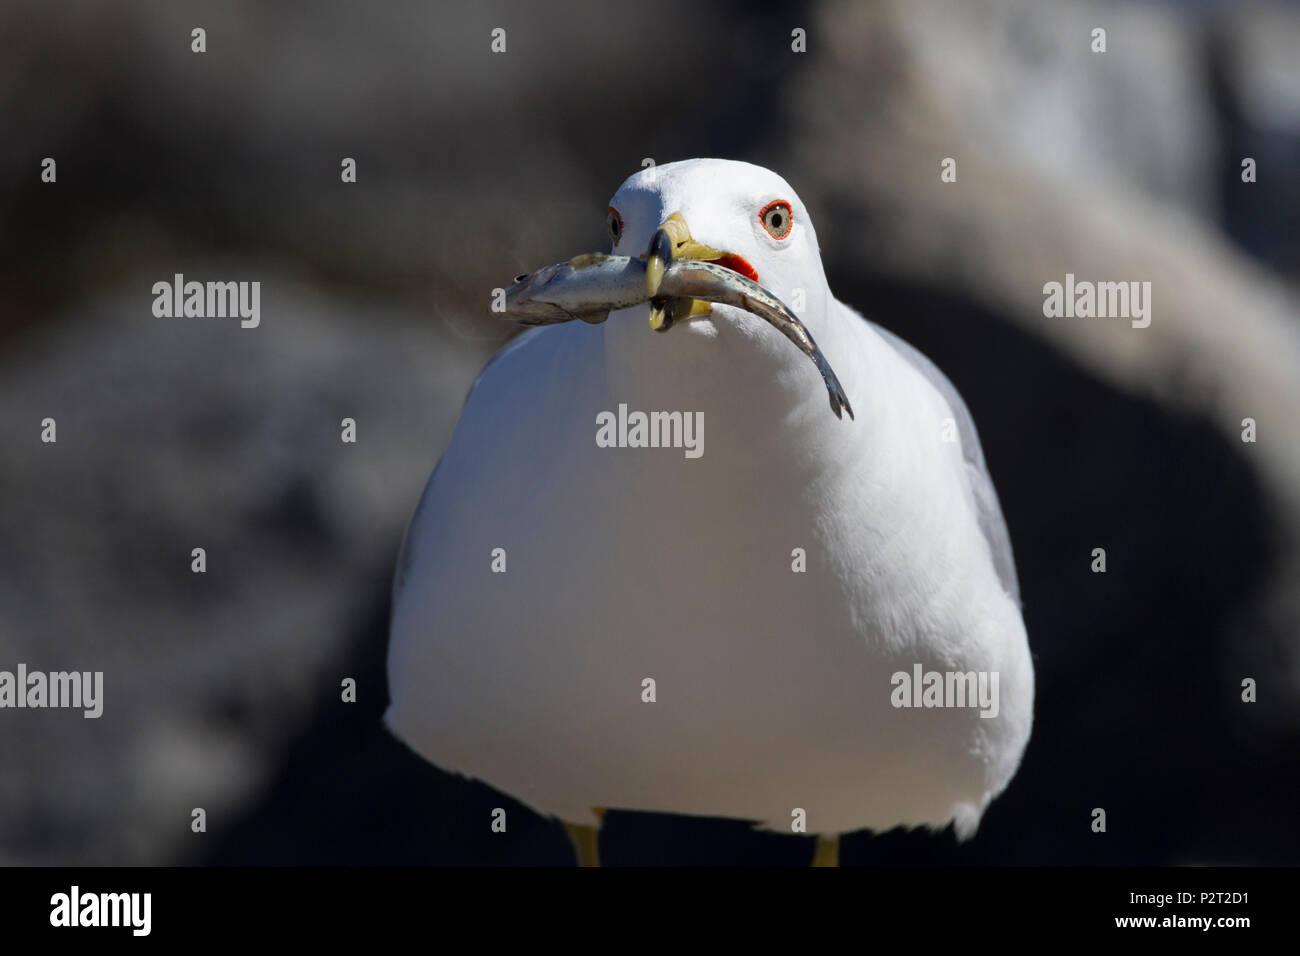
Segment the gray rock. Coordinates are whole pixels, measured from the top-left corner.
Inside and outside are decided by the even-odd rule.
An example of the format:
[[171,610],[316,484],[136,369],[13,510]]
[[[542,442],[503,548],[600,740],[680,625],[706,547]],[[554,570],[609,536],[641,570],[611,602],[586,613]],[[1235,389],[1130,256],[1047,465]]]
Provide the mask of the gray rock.
[[[375,588],[387,580],[407,520],[483,355],[427,316],[367,299],[326,298],[251,263],[232,262],[192,271],[190,278],[260,277],[263,284],[261,325],[243,330],[234,319],[155,318],[149,275],[61,323],[5,359],[0,379],[0,430],[10,443],[0,515],[1,668],[104,671],[104,711],[98,720],[63,710],[0,712],[0,853],[6,863],[121,864],[151,862],[194,854],[189,811],[203,806],[213,830],[249,799],[320,700],[339,700],[349,621],[367,612]],[[40,421],[47,416],[57,421],[57,444],[40,443]],[[207,572],[191,572],[191,548],[206,548]],[[342,443],[340,420],[356,419],[358,442]]]

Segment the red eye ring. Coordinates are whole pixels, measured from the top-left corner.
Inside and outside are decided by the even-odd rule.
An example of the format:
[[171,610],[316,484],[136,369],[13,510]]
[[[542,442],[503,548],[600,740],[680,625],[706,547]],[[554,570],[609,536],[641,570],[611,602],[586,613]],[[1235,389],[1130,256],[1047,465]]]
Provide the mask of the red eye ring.
[[[610,235],[614,245],[617,245],[621,239],[624,228],[624,223],[620,213],[611,205],[608,208],[608,212],[615,218],[607,220]],[[615,229],[615,222],[618,224]]]
[[[782,240],[788,238],[791,233],[793,224],[793,217],[790,203],[784,200],[776,200],[764,206],[758,215],[759,220],[767,233],[775,239]],[[784,216],[775,218],[769,223],[769,214],[775,210],[784,211]]]

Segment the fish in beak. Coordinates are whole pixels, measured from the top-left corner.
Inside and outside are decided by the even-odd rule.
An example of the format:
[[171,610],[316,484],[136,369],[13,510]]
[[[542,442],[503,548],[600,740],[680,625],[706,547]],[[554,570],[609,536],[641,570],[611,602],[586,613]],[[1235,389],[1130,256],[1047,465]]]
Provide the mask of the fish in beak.
[[655,232],[646,254],[646,290],[650,300],[650,327],[657,332],[667,331],[678,320],[693,316],[703,316],[711,313],[709,301],[688,297],[670,297],[661,294],[661,283],[669,264],[675,260],[705,261],[732,270],[755,282],[759,279],[757,273],[743,257],[716,250],[693,239],[684,217],[677,211],[664,221]]
[[694,242],[680,217],[675,215],[656,231],[645,259],[589,253],[518,277],[505,292],[505,315],[525,325],[557,324],[578,319],[594,325],[606,321],[610,312],[650,302],[652,328],[660,332],[689,315],[708,314],[712,302],[738,307],[767,321],[814,362],[827,388],[833,413],[840,419],[844,410],[853,418],[853,411],[835,373],[805,326],[783,302],[741,272],[749,263]]

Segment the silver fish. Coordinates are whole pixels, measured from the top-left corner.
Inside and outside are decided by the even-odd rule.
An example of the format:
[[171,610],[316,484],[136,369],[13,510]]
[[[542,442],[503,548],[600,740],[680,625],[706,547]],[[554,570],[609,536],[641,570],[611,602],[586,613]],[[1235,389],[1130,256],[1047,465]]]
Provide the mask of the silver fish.
[[516,277],[512,285],[506,289],[504,315],[524,325],[550,325],[579,319],[592,324],[599,324],[608,318],[609,312],[641,304],[648,300],[645,276],[645,259],[589,253]]
[[[520,275],[506,291],[505,315],[525,325],[557,324],[578,319],[595,325],[605,321],[610,312],[651,301],[646,279],[647,259],[591,253],[543,268],[535,273]],[[678,315],[689,314],[692,299],[735,306],[762,318],[777,329],[815,363],[828,391],[831,409],[838,419],[844,410],[853,418],[853,410],[833,370],[803,323],[779,299],[753,281],[733,270],[703,260],[675,259],[665,266],[652,304],[667,312],[658,330],[667,330]]]
[[666,268],[658,292],[659,296],[671,296],[673,305],[694,299],[735,306],[762,318],[779,331],[814,362],[827,388],[833,413],[841,419],[841,408],[854,418],[854,413],[837,377],[810,333],[798,317],[779,299],[753,281],[732,270],[707,261],[683,259],[672,261]]

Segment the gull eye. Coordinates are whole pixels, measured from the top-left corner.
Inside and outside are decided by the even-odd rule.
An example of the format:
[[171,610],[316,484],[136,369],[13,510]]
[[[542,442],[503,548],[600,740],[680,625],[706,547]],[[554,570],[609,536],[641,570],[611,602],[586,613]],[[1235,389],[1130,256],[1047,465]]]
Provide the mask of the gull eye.
[[759,214],[759,218],[767,232],[774,238],[779,240],[789,236],[792,226],[792,216],[790,204],[786,201],[778,200],[766,205]]
[[623,230],[623,221],[621,216],[616,209],[610,206],[607,215],[607,230],[612,242],[615,246],[619,243]]

